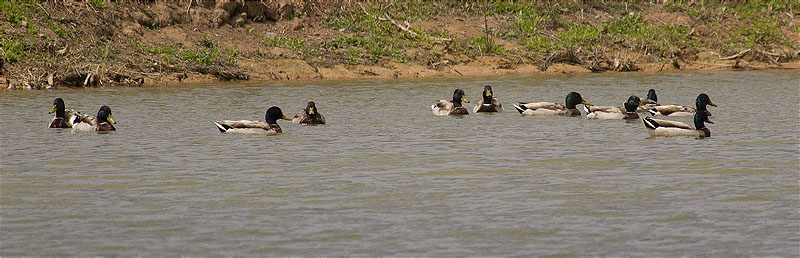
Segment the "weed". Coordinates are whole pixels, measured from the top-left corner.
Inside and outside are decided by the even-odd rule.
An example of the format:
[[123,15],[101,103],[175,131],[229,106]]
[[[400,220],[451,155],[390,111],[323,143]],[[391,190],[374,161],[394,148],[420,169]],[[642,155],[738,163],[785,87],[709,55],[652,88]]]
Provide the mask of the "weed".
[[217,43],[212,39],[208,36],[205,36],[204,38],[197,42],[197,45],[200,46],[213,49],[217,47]]
[[20,25],[24,22],[31,24],[31,18],[34,14],[32,9],[33,4],[37,2],[30,0],[4,0],[0,2],[0,11],[2,11],[4,20],[16,25]]
[[39,33],[39,31],[37,27],[31,22],[27,24],[26,30],[26,34],[31,35],[38,35]]
[[474,47],[477,50],[478,54],[493,54],[503,56],[506,54],[506,50],[500,46],[495,43],[493,39],[485,36],[481,36],[479,37],[472,37],[468,39],[468,43]]
[[534,35],[536,36],[531,36],[523,39],[523,44],[530,50],[542,53],[547,53],[554,49],[555,49],[555,45],[544,35]]
[[575,49],[579,47],[582,47],[589,50],[594,46],[599,37],[602,30],[601,26],[586,24],[568,24],[566,31],[558,31],[555,36],[560,40],[560,44],[552,47],[554,48],[563,49]]
[[3,60],[10,62],[15,62],[20,61],[32,55],[31,52],[33,47],[30,42],[17,38],[13,38],[11,39],[3,39],[0,43],[0,48]]
[[88,0],[89,4],[93,6],[94,8],[99,9],[104,9],[108,7],[108,4],[104,1],[106,0]]
[[67,38],[68,34],[68,33],[62,25],[58,23],[53,22],[49,22],[47,26],[50,29],[57,35],[62,38]]
[[[372,63],[376,63],[384,57],[389,57],[398,62],[404,62],[409,59],[398,49],[404,44],[397,40],[385,37],[375,35],[375,36],[368,38],[357,37],[349,35],[345,35],[343,36],[339,36],[330,41],[325,43],[324,46],[327,50],[347,49],[346,57],[351,61],[358,60],[363,57]],[[355,55],[355,51],[361,51],[361,55]],[[360,58],[353,58],[354,56],[358,56]]]
[[219,52],[215,49],[209,50],[195,50],[189,49],[187,50],[179,51],[176,56],[187,62],[196,64],[201,65],[208,65],[213,63],[213,60],[219,56]]

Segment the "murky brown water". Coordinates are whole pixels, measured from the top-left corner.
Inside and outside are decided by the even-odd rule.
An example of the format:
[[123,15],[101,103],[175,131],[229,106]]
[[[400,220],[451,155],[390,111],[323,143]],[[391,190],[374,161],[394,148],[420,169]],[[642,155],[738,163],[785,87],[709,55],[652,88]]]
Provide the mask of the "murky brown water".
[[[365,255],[369,256],[574,254],[579,255],[698,255],[727,254],[796,256],[800,250],[800,73],[789,71],[656,74],[602,74],[464,79],[309,82],[305,84],[265,83],[75,90],[0,92],[0,248],[0,255],[125,255]],[[649,139],[642,122],[590,121],[584,118],[521,117],[510,105],[513,101],[562,101],[568,91],[577,91],[596,105],[619,105],[632,93],[643,97],[650,87],[658,90],[660,102],[693,105],[696,94],[707,93],[719,107],[712,107],[712,139],[666,138]],[[312,99],[330,123],[324,126],[298,126],[281,120],[285,134],[271,137],[218,134],[213,120],[263,118],[265,108],[277,104],[290,116],[305,106]],[[64,97],[68,107],[94,113],[103,104],[111,106],[119,132],[108,134],[81,133],[45,128],[51,116],[47,114],[54,97]],[[461,118],[432,116],[429,107],[436,99],[450,99],[454,88],[463,88],[474,104],[486,83],[506,106],[504,114],[474,114]],[[675,119],[690,123],[690,117]]]

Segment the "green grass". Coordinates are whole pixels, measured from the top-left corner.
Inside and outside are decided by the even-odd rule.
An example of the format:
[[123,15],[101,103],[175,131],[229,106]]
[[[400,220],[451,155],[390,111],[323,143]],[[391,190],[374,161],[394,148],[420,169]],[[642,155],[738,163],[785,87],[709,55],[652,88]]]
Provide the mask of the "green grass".
[[404,62],[409,59],[400,50],[403,44],[398,40],[380,36],[364,37],[360,37],[349,35],[340,35],[323,45],[325,49],[343,55],[353,64],[360,63],[376,63],[385,57],[389,57],[393,60],[400,62]]
[[33,5],[37,2],[30,0],[2,0],[0,3],[0,10],[3,14],[3,20],[11,23],[15,25],[20,25],[24,22],[31,24],[31,17],[35,15],[33,12]]
[[269,37],[262,42],[265,46],[285,48],[295,51],[301,51],[307,47],[307,41],[302,39],[287,37],[276,36],[272,37]]
[[506,56],[506,50],[500,46],[495,43],[493,39],[486,36],[482,36],[478,37],[472,37],[468,39],[468,43],[478,51],[474,54],[494,54],[500,56]]
[[528,49],[536,52],[543,53],[547,53],[557,48],[555,44],[547,37],[543,35],[535,35],[522,39],[523,45]]
[[8,38],[4,37],[0,42],[0,47],[2,47],[2,52],[0,52],[2,55],[2,59],[8,62],[17,62],[29,57],[32,56],[32,44],[28,41],[17,38]]
[[89,4],[93,6],[94,8],[99,9],[104,9],[108,7],[108,5],[105,0],[88,0]]
[[217,47],[218,45],[215,41],[208,36],[205,36],[205,37],[197,42],[197,45],[202,47],[209,48],[213,49]]
[[[136,40],[130,40],[130,44],[141,52],[146,54],[155,55],[162,55],[164,60],[168,63],[172,63],[176,61],[182,61],[191,64],[204,65],[219,64],[220,62],[221,52],[219,48],[193,49],[170,44],[160,43],[150,46],[143,46]],[[226,53],[225,57],[230,57],[238,55],[238,52],[222,51]]]
[[69,34],[64,27],[60,24],[56,22],[49,22],[48,24],[47,22],[47,27],[52,30],[55,34],[62,38],[66,39],[67,38]]
[[559,31],[554,34],[559,41],[554,47],[556,49],[577,49],[578,47],[582,47],[588,50],[594,47],[601,34],[602,26],[587,24],[571,24],[571,23],[566,26],[567,30],[563,31]]

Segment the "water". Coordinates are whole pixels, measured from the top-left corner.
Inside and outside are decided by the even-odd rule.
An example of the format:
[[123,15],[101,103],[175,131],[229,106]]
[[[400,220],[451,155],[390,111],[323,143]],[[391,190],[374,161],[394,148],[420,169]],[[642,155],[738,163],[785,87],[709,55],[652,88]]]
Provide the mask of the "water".
[[[769,255],[796,256],[800,250],[799,119],[800,73],[791,71],[654,74],[596,74],[458,79],[323,81],[299,83],[275,82],[157,87],[0,92],[0,248],[0,255],[78,256],[200,255],[211,256],[270,255],[462,256],[509,255]],[[719,107],[712,107],[712,139],[650,138],[641,122],[601,121],[560,117],[522,117],[509,105],[515,101],[562,101],[568,92],[577,91],[595,105],[620,105],[631,93],[643,97],[649,88],[657,89],[661,103],[692,105],[697,94],[706,92]],[[266,108],[277,104],[291,117],[311,99],[330,123],[324,126],[300,126],[281,120],[285,134],[274,136],[221,135],[213,125],[215,119],[263,119]],[[47,114],[54,97],[63,97],[68,107],[95,114],[101,105],[110,105],[119,131],[110,134],[80,133],[46,127],[51,116]],[[474,114],[461,118],[432,116],[429,107],[436,99],[450,99],[454,88],[464,88],[472,108],[485,84],[490,84],[507,111],[499,114]],[[691,116],[673,119],[691,123]]]

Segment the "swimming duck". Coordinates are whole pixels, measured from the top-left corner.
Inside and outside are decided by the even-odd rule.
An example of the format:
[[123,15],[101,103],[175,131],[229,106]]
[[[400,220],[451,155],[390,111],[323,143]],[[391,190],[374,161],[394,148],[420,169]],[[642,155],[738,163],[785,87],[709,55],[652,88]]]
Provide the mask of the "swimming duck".
[[470,103],[465,97],[464,91],[460,89],[456,89],[454,92],[452,101],[444,100],[438,100],[435,104],[431,106],[433,114],[442,116],[449,115],[469,115],[468,110],[462,106],[462,102]]
[[72,120],[73,116],[78,112],[74,110],[65,111],[65,102],[60,98],[56,98],[53,102],[53,106],[49,112],[50,113],[55,113],[54,117],[52,118],[48,128],[71,128],[73,124],[72,125]]
[[581,104],[591,106],[589,102],[585,101],[579,93],[575,92],[571,92],[566,96],[565,103],[566,105],[548,102],[526,103],[521,102],[518,104],[513,105],[518,112],[523,115],[529,115],[552,116],[558,115],[565,116],[580,116],[581,112],[576,107],[577,104]]
[[696,99],[696,108],[678,105],[671,105],[655,106],[651,108],[647,109],[652,115],[673,116],[689,116],[694,114],[699,110],[706,111],[709,116],[711,114],[706,110],[707,105],[717,106],[710,99],[707,94],[700,94]]
[[584,105],[584,108],[587,113],[587,118],[590,119],[637,119],[640,117],[636,113],[636,109],[643,106],[641,103],[640,98],[634,95],[633,95],[623,104],[624,108],[613,106],[588,106]]
[[216,121],[215,124],[221,133],[254,134],[275,134],[282,133],[281,127],[277,123],[277,119],[292,120],[283,114],[280,108],[274,106],[267,109],[265,116],[266,123],[261,121],[251,120],[226,120]]
[[115,127],[112,125],[116,123],[113,118],[112,113],[110,107],[103,105],[99,110],[96,117],[94,117],[79,113],[74,116],[72,128],[76,131],[116,131]]
[[704,93],[700,93],[696,99],[696,108],[698,112],[702,111],[706,113],[708,116],[712,116],[711,115],[710,111],[707,110],[707,106],[710,105],[716,107],[717,105],[711,101],[709,96]]
[[[657,101],[657,95],[654,89],[649,89],[646,99],[642,99],[642,104],[649,109],[659,105]],[[638,108],[637,111],[639,110]]]
[[474,108],[473,112],[477,113],[478,112],[502,112],[503,110],[502,104],[497,99],[493,97],[493,92],[491,86],[487,85],[484,88],[482,95],[483,97]]
[[323,115],[319,113],[313,101],[309,101],[305,109],[296,114],[292,120],[292,123],[297,124],[326,124],[325,119]]
[[712,132],[705,126],[704,122],[713,123],[708,117],[707,112],[697,112],[694,116],[695,129],[689,125],[681,122],[656,119],[649,117],[642,118],[643,123],[651,136],[689,136],[699,138],[710,137]]

